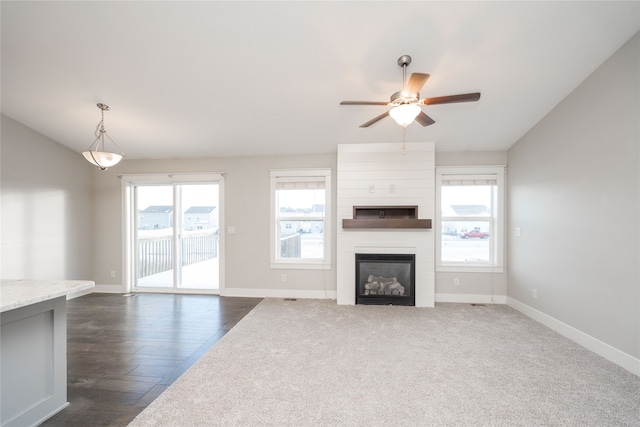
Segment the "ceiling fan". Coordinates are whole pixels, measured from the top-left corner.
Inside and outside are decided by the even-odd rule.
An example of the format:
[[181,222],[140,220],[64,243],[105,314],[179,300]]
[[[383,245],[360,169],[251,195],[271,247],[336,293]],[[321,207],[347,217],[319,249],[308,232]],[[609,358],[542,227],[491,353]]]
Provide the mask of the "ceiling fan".
[[430,76],[429,74],[419,73],[412,73],[409,80],[405,85],[406,79],[406,68],[411,62],[411,57],[408,55],[404,55],[399,58],[397,62],[403,69],[403,90],[395,93],[391,96],[389,102],[363,101],[342,101],[339,105],[382,105],[392,107],[391,109],[360,125],[363,128],[367,127],[390,115],[400,125],[405,127],[415,120],[423,126],[428,126],[436,122],[433,119],[423,112],[421,108],[422,105],[430,105],[477,101],[481,98],[479,92],[463,94],[420,99],[420,91]]

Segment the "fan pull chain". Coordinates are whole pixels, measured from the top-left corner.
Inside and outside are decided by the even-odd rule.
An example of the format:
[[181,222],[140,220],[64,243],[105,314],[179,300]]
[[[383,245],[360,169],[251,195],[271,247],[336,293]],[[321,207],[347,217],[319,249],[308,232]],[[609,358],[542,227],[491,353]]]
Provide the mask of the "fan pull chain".
[[406,127],[407,126],[403,127],[403,136],[402,153],[404,155],[406,155]]

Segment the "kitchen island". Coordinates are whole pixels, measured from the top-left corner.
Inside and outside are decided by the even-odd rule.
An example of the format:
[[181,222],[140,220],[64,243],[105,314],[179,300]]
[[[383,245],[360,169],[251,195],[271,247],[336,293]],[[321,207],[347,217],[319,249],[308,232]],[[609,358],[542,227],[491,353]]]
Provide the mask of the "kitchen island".
[[91,281],[69,280],[0,280],[0,314],[1,320],[0,341],[0,398],[1,402],[0,423],[2,427],[21,426],[31,426],[39,424],[67,406],[67,385],[66,300],[68,295],[91,289],[95,283]]

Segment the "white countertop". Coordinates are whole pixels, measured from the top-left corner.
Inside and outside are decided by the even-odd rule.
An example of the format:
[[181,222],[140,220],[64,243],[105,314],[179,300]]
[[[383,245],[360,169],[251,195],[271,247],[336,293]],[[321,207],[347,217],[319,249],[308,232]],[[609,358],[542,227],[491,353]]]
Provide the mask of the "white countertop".
[[10,310],[23,307],[44,301],[52,299],[92,288],[96,284],[92,281],[76,280],[8,280],[4,279],[0,281],[0,312],[4,312]]

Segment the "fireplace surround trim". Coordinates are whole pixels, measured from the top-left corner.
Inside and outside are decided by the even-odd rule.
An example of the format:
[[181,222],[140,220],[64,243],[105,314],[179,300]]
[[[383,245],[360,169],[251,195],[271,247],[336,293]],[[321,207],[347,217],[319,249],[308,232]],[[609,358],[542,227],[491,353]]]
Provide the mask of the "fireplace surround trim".
[[390,305],[415,306],[416,266],[416,254],[400,253],[355,253],[355,276],[354,285],[356,304],[369,305]]

